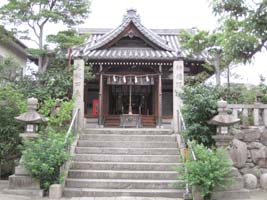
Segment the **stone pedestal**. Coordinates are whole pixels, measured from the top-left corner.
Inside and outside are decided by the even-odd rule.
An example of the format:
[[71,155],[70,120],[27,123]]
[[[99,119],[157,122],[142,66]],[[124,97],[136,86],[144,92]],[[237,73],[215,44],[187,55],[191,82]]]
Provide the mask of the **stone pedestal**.
[[124,114],[120,115],[120,127],[127,128],[140,128],[141,126],[141,115],[137,114]]
[[49,189],[49,198],[52,199],[60,199],[62,196],[62,185],[60,184],[54,184],[50,186]]
[[[216,188],[215,192],[213,192],[212,197],[212,199],[224,200],[235,199],[248,199],[250,198],[249,191],[245,189],[244,188],[244,181],[242,177],[237,168],[233,167],[232,166],[231,173],[228,178],[232,178],[234,182],[231,184],[223,188]],[[216,135],[212,137],[215,141],[217,147],[221,147],[226,149],[227,151],[229,160],[231,160],[233,165],[233,162],[230,155],[231,150],[230,149],[230,144],[231,144],[234,137],[231,135]]]
[[9,185],[8,189],[4,190],[4,193],[16,195],[20,195],[36,197],[43,197],[44,193],[44,192],[40,187],[40,182],[32,178],[29,172],[20,164],[20,165],[15,168],[15,174],[10,176],[9,177]]

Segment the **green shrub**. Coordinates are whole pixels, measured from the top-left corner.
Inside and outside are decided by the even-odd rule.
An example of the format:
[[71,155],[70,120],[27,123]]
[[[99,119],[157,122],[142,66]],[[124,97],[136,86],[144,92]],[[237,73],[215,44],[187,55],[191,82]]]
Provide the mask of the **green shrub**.
[[65,135],[54,132],[50,130],[49,134],[41,134],[38,139],[34,141],[30,141],[26,142],[24,147],[23,154],[23,164],[29,171],[32,175],[36,179],[40,180],[41,187],[47,191],[50,185],[56,183],[60,183],[60,166],[70,158],[69,153],[65,150],[64,139]]
[[191,140],[195,140],[199,143],[202,143],[207,146],[213,146],[215,143],[212,137],[216,132],[216,128],[213,126],[207,123],[213,116],[217,114],[217,102],[219,98],[219,93],[217,88],[209,86],[201,85],[195,86],[189,86],[185,87],[183,92],[180,96],[183,101],[183,106],[182,111],[187,128],[187,129],[184,133],[187,138]]
[[192,187],[194,186],[200,189],[201,195],[207,200],[209,200],[213,191],[217,187],[224,187],[232,182],[232,180],[229,176],[231,169],[231,163],[227,156],[226,152],[223,148],[218,148],[215,150],[208,149],[208,148],[201,144],[192,143],[193,148],[197,158],[196,162],[190,157],[184,164],[184,168],[178,168],[179,173],[186,168],[186,173],[183,174],[183,178],[188,181],[189,185]]
[[6,169],[2,166],[14,166],[14,161],[19,158],[20,154],[20,150],[18,147],[21,143],[21,139],[18,135],[23,132],[23,126],[15,121],[14,117],[18,116],[20,113],[25,112],[26,108],[26,100],[20,92],[11,87],[0,87],[0,175],[7,176],[13,171],[13,167]]
[[43,102],[39,110],[40,113],[49,118],[48,123],[48,127],[55,129],[57,132],[61,132],[65,133],[68,126],[72,117],[73,104],[73,100],[69,101],[62,99],[53,99],[49,98]]
[[61,68],[49,68],[47,71],[41,74],[36,74],[36,80],[31,77],[24,77],[18,81],[16,83],[16,87],[27,97],[34,97],[38,99],[40,103],[41,102],[45,101],[47,99],[52,98],[56,99],[57,98],[71,97],[72,95],[72,73],[65,70]]

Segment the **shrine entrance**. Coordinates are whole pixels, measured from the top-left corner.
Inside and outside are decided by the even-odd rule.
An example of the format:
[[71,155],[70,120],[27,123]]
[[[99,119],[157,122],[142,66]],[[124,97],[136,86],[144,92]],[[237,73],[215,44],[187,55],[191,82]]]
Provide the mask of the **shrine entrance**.
[[129,109],[131,106],[132,114],[148,115],[152,115],[154,114],[154,110],[153,106],[154,102],[153,100],[154,90],[154,86],[148,85],[150,86],[132,85],[110,85],[109,88],[109,114],[112,115],[128,114],[130,111]]

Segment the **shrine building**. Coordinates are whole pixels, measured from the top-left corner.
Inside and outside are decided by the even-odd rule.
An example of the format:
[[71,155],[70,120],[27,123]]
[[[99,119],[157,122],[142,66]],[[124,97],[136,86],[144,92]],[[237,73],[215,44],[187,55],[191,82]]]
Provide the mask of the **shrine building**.
[[[79,115],[80,125],[83,127],[102,127],[143,128],[147,127],[156,128],[172,128],[176,131],[178,116],[177,111],[181,102],[177,94],[181,91],[184,81],[184,76],[193,76],[203,71],[203,67],[204,61],[198,57],[192,58],[188,58],[186,52],[179,45],[179,29],[149,29],[142,25],[140,18],[135,9],[130,9],[123,17],[122,23],[116,29],[99,29],[87,28],[79,29],[80,34],[90,33],[90,36],[84,45],[74,48],[72,56],[74,61],[73,91],[75,98],[75,106],[80,109]],[[93,75],[93,79],[87,79],[88,72]]]

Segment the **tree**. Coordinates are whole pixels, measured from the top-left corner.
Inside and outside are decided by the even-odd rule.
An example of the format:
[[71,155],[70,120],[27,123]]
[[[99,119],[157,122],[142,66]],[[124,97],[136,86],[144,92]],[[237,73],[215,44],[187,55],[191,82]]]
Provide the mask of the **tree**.
[[4,58],[0,64],[0,85],[3,86],[9,83],[11,83],[15,81],[19,76],[20,78],[22,74],[22,70],[21,67],[18,62],[17,62],[11,57],[7,57],[9,58]]
[[14,39],[13,34],[13,32],[11,31],[6,30],[4,27],[5,26],[0,25],[0,42],[3,43],[7,43],[13,40]]
[[227,49],[226,55],[229,59],[233,59],[239,62],[247,63],[253,58],[255,54],[267,48],[267,0],[260,0],[256,1],[252,0],[212,0],[211,3],[214,14],[219,16],[220,28],[224,30],[227,40],[224,41],[224,45]]
[[[1,168],[3,171],[2,175],[8,175],[4,173],[10,173],[11,168],[7,169],[3,166],[10,165],[14,166],[14,160],[20,157],[20,153],[19,144],[21,144],[21,139],[18,135],[23,132],[23,126],[17,123],[14,118],[20,114],[26,111],[26,100],[22,94],[10,86],[6,87],[0,87],[0,179],[1,177]],[[5,171],[2,169],[6,169]]]
[[[44,41],[44,37],[45,29],[48,24],[54,24],[63,23],[64,25],[71,26],[81,24],[88,17],[90,4],[89,0],[28,0],[8,0],[7,4],[0,8],[0,15],[3,22],[17,26],[22,25],[25,27],[24,30],[18,31],[17,29],[17,33],[21,35],[21,38],[31,40],[35,42],[38,47],[38,51],[33,52],[39,56],[38,64],[39,66],[39,72],[44,72],[47,66],[43,66],[43,56],[46,52]],[[34,37],[29,36],[29,29],[30,29]]]
[[223,34],[222,32],[218,32],[210,33],[211,32],[196,29],[192,32],[185,30],[182,31],[179,36],[179,40],[183,48],[188,49],[190,53],[189,57],[190,56],[198,55],[205,59],[206,65],[204,65],[208,68],[214,68],[215,75],[216,79],[216,85],[221,85],[220,81],[221,69],[225,68],[227,66],[228,62],[224,59],[223,54],[222,39],[223,41]]

